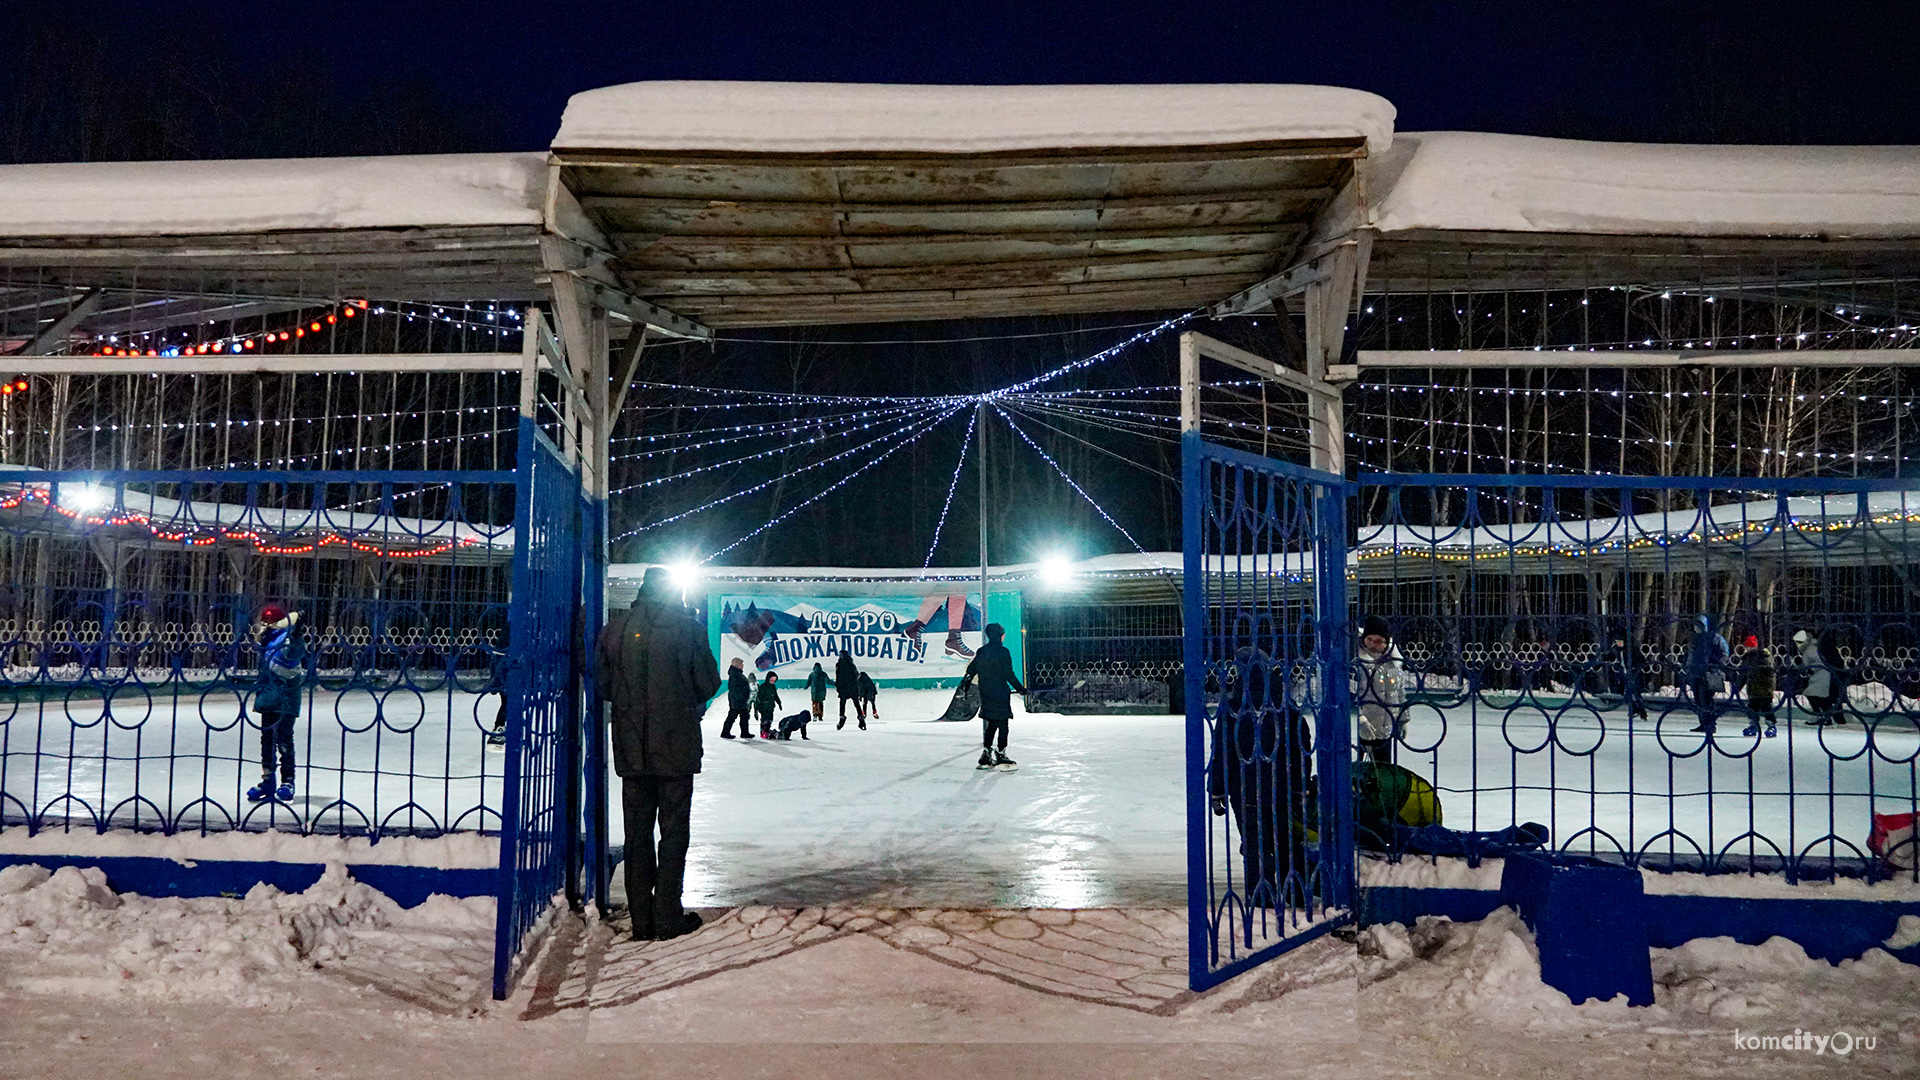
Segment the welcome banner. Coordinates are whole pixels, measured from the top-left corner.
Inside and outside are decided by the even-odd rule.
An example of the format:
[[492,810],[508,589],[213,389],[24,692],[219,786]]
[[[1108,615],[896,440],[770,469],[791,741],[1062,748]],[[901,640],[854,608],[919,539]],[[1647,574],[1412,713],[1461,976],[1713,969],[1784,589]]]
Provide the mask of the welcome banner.
[[[883,685],[950,685],[958,681],[983,640],[978,591],[927,596],[817,597],[758,595],[722,595],[708,599],[716,631],[715,651],[724,670],[737,656],[751,673],[778,672],[783,684],[799,684],[818,662],[832,675],[841,649],[850,652],[858,668]],[[1006,644],[1013,654],[1016,671],[1024,670],[1022,655],[1023,620],[1019,593],[995,593],[989,618],[1007,628]]]

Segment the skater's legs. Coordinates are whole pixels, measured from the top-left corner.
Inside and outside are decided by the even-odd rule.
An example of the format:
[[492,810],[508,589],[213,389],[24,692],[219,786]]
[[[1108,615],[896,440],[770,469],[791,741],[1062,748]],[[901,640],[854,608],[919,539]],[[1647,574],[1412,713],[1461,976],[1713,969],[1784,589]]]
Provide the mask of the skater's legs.
[[291,784],[294,778],[295,764],[293,741],[293,714],[278,712],[264,712],[259,715],[260,731],[260,751],[263,779],[271,780],[276,772],[276,763],[283,782]]
[[1009,723],[1008,719],[983,719],[983,748],[993,748],[997,732],[998,750],[1005,751],[1008,745]]

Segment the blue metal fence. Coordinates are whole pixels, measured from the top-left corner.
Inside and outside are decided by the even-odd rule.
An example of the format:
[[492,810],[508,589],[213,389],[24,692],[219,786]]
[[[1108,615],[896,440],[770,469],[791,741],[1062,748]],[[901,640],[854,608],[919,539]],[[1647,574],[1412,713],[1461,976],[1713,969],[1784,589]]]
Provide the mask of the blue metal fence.
[[1189,840],[1190,984],[1201,990],[1352,919],[1353,878],[1347,666],[1345,482],[1335,477],[1213,445],[1189,434],[1184,441],[1184,664],[1186,691]]
[[[498,711],[515,478],[508,472],[57,472],[11,469],[0,478],[0,827],[218,831],[266,829],[379,837],[499,828],[500,760],[483,752]],[[291,798],[261,797],[260,646],[252,620],[269,600],[297,612],[308,655],[297,680]]]
[[518,542],[514,556],[510,662],[507,680],[507,728],[493,996],[504,999],[530,936],[564,889],[577,899],[580,846],[579,791],[584,640],[583,571],[583,514],[587,511],[578,473],[527,417],[522,422],[519,440],[521,495],[515,525]]
[[1355,612],[1390,622],[1404,700],[1396,704],[1392,757],[1438,786],[1447,825],[1482,831],[1534,820],[1548,827],[1555,852],[1659,869],[1780,870],[1795,878],[1889,867],[1867,844],[1877,815],[1914,814],[1920,739],[1920,581],[1920,485],[1901,480],[1373,475],[1360,480],[1354,558]]

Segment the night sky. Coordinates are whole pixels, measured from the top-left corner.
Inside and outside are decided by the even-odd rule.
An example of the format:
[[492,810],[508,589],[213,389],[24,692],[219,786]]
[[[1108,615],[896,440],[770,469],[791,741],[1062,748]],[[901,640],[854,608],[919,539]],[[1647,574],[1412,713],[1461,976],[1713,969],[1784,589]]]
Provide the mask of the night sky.
[[[488,4],[244,3],[15,5],[0,41],[0,162],[537,150],[547,146],[570,93],[640,79],[736,79],[954,83],[1307,82],[1365,88],[1396,104],[1398,131],[1458,129],[1647,142],[1920,143],[1920,4],[1599,4],[1440,5],[905,3],[864,4],[612,3]],[[826,393],[945,393],[1001,386],[1123,339],[1146,315],[760,332],[772,342],[667,349],[653,376],[712,385]],[[956,421],[726,561],[918,566],[953,474],[964,424]],[[1081,556],[1132,548],[1000,429],[1005,507],[991,523],[1009,561],[1066,548]],[[1054,437],[1052,449],[1149,549],[1179,546],[1167,447],[1130,447],[1136,469]],[[777,503],[749,498],[616,548],[617,558],[695,558],[741,535],[811,490],[789,489]],[[615,532],[772,476],[765,462],[707,474],[703,483],[615,503]],[[1172,341],[1134,351],[1080,385],[1142,385],[1172,381]],[[965,479],[937,562],[964,563],[976,557],[971,479]],[[961,336],[990,340],[901,346],[817,344],[855,339],[936,341]],[[649,430],[659,414],[630,414],[623,434]]]

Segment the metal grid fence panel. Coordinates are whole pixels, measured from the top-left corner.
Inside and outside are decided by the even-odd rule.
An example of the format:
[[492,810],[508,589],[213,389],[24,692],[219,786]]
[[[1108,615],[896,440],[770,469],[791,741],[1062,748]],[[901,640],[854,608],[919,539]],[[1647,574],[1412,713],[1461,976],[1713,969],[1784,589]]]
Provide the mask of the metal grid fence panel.
[[1438,787],[1448,826],[1491,831],[1530,820],[1548,826],[1555,852],[1665,870],[1783,871],[1793,879],[1887,869],[1868,843],[1876,814],[1913,814],[1920,747],[1920,633],[1914,565],[1920,561],[1920,491],[1899,480],[1385,475],[1363,476],[1354,564],[1356,612],[1389,621],[1404,685],[1390,753]]
[[1353,879],[1344,573],[1346,484],[1335,477],[1209,444],[1190,434],[1185,441],[1185,658],[1189,833],[1190,983],[1201,990],[1350,920]]
[[[15,469],[0,477],[0,827],[126,829],[150,832],[260,830],[381,837],[498,830],[501,767],[484,749],[499,712],[514,491],[511,473],[55,472]],[[252,622],[269,600],[296,612],[306,656],[293,680],[292,798],[248,796],[262,772],[262,646]]]
[[504,999],[530,940],[564,888],[576,891],[579,844],[579,766],[583,640],[583,498],[578,474],[528,418],[522,420],[520,460],[524,488],[515,527],[521,540],[514,555],[511,631],[514,648],[507,678],[507,728],[493,996]]

